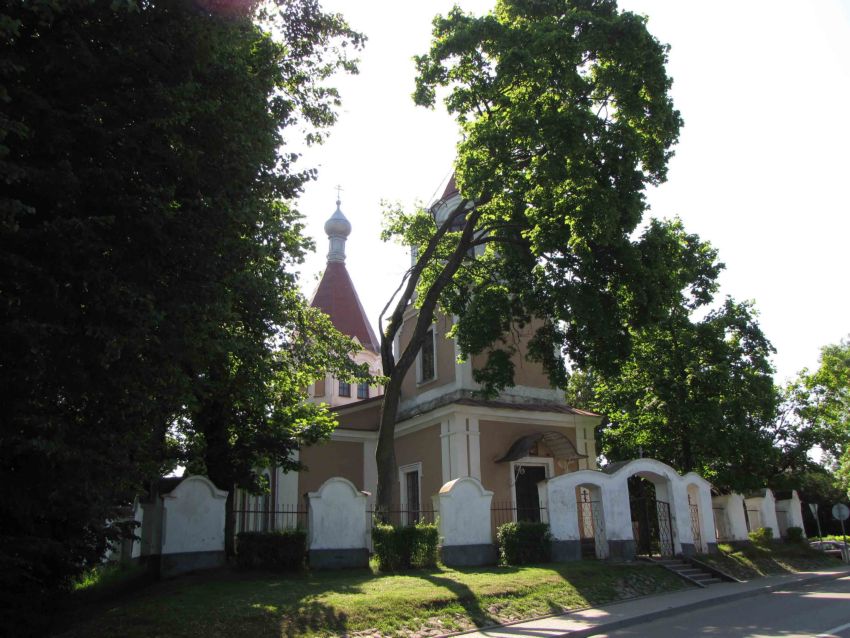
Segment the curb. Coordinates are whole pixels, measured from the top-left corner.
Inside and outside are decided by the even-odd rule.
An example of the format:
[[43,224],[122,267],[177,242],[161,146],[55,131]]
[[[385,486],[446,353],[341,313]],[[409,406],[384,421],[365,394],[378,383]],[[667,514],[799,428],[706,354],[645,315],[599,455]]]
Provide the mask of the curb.
[[[728,602],[752,597],[779,589],[830,580],[850,575],[850,570],[844,570],[798,578],[791,576],[787,581],[769,584],[744,591],[737,591],[674,607],[653,611],[626,619],[604,622],[592,628],[582,629],[566,632],[553,638],[587,638],[603,633],[676,615],[697,609],[709,607]],[[616,603],[608,606],[615,606],[623,603]]]

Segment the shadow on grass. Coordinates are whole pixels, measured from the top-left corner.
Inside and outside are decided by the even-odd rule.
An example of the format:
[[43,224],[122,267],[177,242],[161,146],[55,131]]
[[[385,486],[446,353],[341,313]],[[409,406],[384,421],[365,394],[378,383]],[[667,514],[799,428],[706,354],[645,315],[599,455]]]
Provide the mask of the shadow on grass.
[[[296,613],[291,617],[285,614],[280,620],[280,634],[288,638],[292,638],[302,635],[307,632],[331,632],[336,635],[343,635],[347,633],[347,615],[343,612],[336,612],[333,607],[322,604],[315,601],[311,601],[299,607]],[[278,614],[274,614],[276,619]]]
[[499,621],[481,606],[477,596],[467,585],[458,582],[447,577],[439,576],[432,574],[418,574],[419,577],[431,583],[445,588],[450,591],[455,595],[457,603],[461,606],[468,615],[471,621],[478,627],[495,624]]
[[767,575],[789,573],[839,565],[839,561],[802,545],[793,545],[777,543],[769,546],[747,545],[736,547],[726,545],[719,547],[721,553],[704,555],[700,559],[745,580],[761,577]]

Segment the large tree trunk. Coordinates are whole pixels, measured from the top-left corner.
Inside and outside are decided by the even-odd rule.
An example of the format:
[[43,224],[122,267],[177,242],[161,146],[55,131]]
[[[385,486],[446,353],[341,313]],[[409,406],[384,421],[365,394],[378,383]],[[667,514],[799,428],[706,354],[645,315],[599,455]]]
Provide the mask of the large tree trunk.
[[395,427],[400,399],[401,385],[404,375],[396,370],[390,378],[385,390],[382,407],[378,442],[376,450],[376,459],[378,478],[376,505],[380,517],[384,518],[391,509],[394,503],[394,491],[396,467],[395,448]]
[[225,412],[224,407],[219,401],[209,401],[200,407],[194,416],[195,425],[204,435],[206,444],[204,458],[208,478],[220,489],[228,492],[225,517],[225,549],[227,557],[235,554],[234,529],[235,478],[230,455],[230,447],[227,438],[227,429],[225,425]]

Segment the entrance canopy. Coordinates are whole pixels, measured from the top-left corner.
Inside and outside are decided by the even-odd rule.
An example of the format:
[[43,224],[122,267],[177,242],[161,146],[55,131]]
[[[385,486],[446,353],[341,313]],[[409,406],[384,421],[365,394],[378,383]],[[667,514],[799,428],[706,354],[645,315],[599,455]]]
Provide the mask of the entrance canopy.
[[570,461],[582,459],[586,459],[588,455],[580,454],[573,443],[562,432],[548,431],[534,433],[521,437],[514,442],[505,455],[497,460],[498,463],[514,461],[526,457],[534,446],[541,442],[549,449],[555,459]]

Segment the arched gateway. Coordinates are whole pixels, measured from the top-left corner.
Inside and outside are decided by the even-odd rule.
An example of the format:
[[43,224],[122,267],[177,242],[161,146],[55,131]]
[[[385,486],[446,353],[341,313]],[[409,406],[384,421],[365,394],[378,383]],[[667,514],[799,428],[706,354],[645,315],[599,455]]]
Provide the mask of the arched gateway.
[[551,478],[539,484],[540,500],[545,504],[554,540],[554,553],[558,559],[577,559],[583,557],[630,559],[639,554],[667,556],[712,551],[716,546],[714,529],[705,513],[712,511],[710,484],[693,472],[681,477],[672,467],[653,459],[638,459],[608,466],[604,471],[583,470]]

